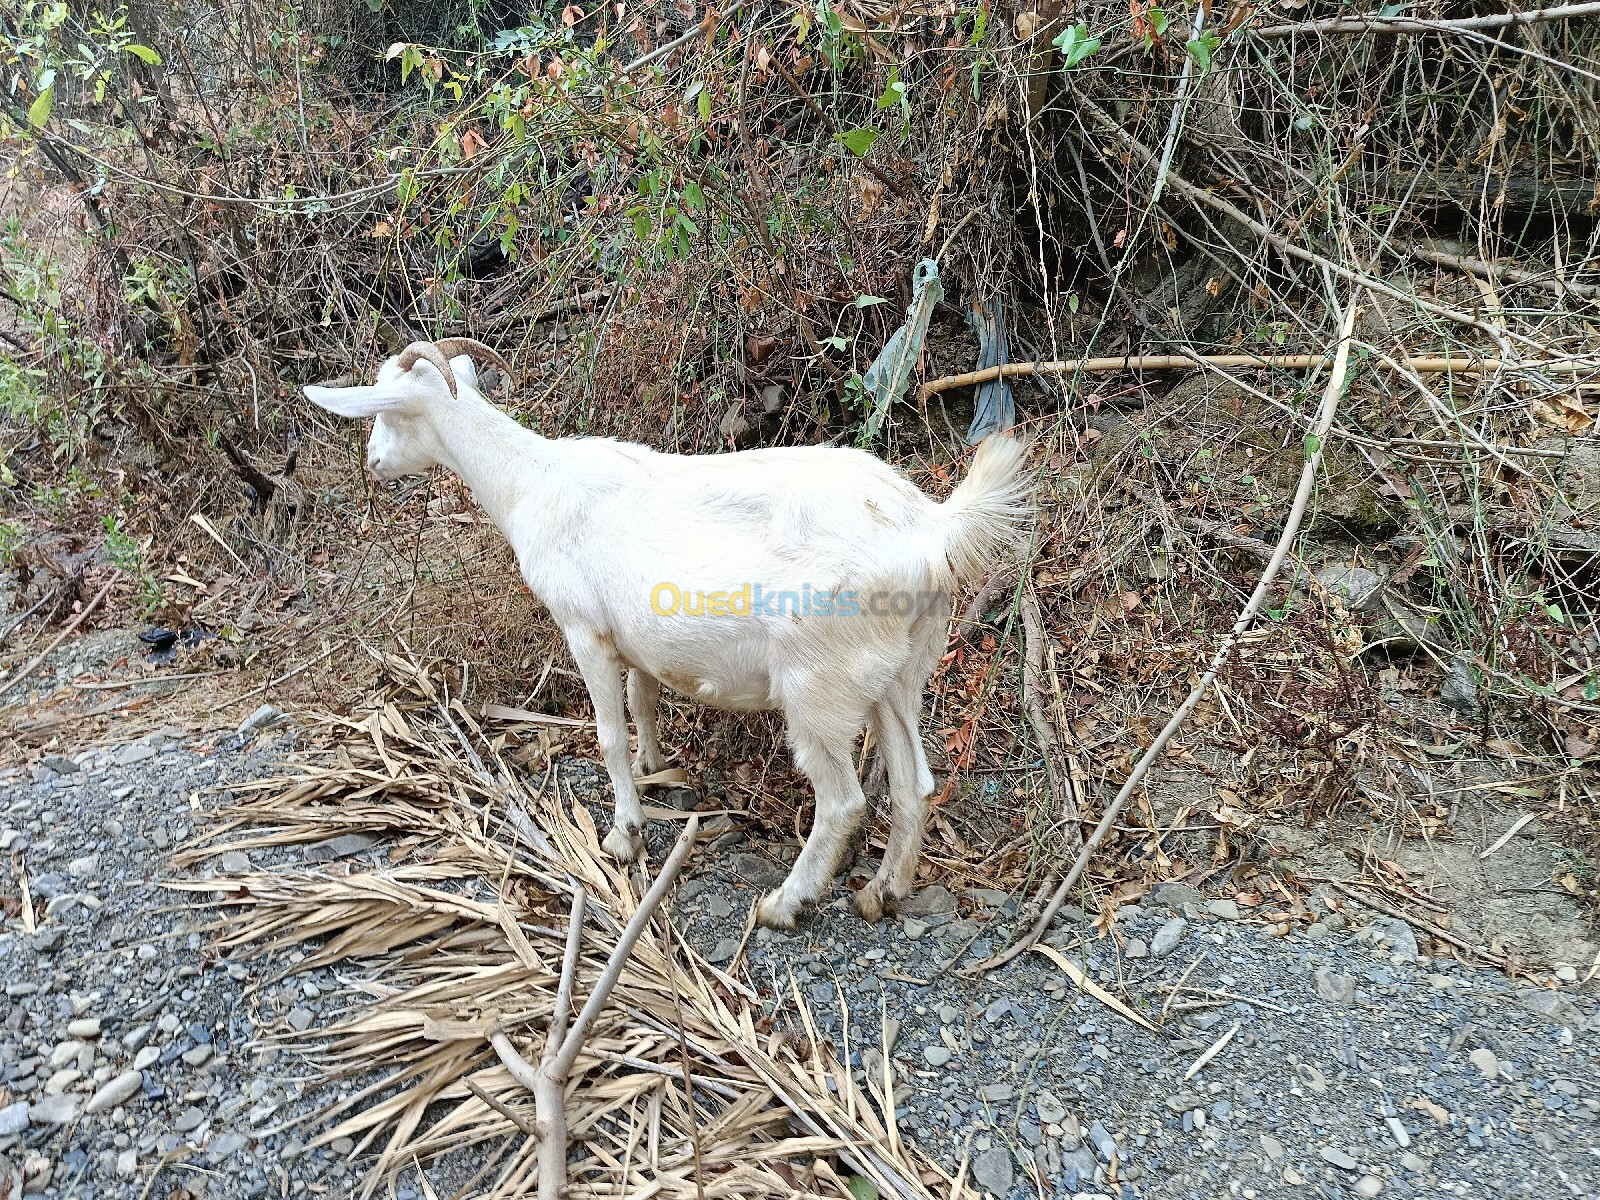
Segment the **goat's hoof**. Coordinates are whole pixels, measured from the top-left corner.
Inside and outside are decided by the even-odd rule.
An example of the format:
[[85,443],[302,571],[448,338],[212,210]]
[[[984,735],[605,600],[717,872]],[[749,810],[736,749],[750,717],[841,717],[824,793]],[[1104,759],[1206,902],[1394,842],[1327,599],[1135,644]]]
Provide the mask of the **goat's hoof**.
[[786,932],[793,932],[797,926],[798,906],[787,902],[780,887],[766,895],[758,906],[756,915],[758,923],[765,927]]
[[885,906],[885,899],[881,888],[874,882],[870,882],[852,896],[852,906],[861,919],[870,924],[875,924],[882,918]]
[[604,839],[602,845],[603,850],[614,859],[624,863],[633,862],[643,857],[645,850],[645,842],[642,831],[636,828],[630,831],[620,824],[616,824]]

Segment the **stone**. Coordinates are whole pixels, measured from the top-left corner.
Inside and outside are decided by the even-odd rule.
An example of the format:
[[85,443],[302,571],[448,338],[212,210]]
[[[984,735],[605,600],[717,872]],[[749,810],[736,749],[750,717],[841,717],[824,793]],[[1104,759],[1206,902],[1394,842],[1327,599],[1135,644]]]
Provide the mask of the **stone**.
[[1493,1081],[1499,1079],[1501,1074],[1500,1065],[1497,1055],[1491,1050],[1483,1046],[1472,1051],[1468,1056],[1471,1063],[1486,1080]]
[[313,863],[330,861],[363,853],[377,845],[379,839],[368,835],[353,833],[348,833],[310,845],[304,852],[305,861]]
[[723,937],[717,942],[708,957],[713,964],[721,964],[731,961],[739,950],[740,943],[738,939],[729,937]]
[[1355,981],[1351,976],[1338,973],[1326,967],[1318,967],[1314,973],[1314,979],[1316,994],[1329,1003],[1342,1006],[1352,1003],[1354,999]]
[[1034,1107],[1042,1124],[1060,1124],[1067,1116],[1065,1105],[1050,1091],[1041,1090],[1034,1096]]
[[1100,1121],[1094,1121],[1087,1133],[1087,1140],[1104,1163],[1109,1164],[1118,1151],[1117,1143]]
[[1320,1149],[1319,1154],[1322,1159],[1338,1169],[1354,1171],[1359,1168],[1358,1162],[1349,1153],[1338,1147],[1327,1146]]
[[715,919],[725,919],[731,917],[734,911],[733,905],[724,897],[719,895],[713,895],[706,898],[700,906],[702,912]]
[[1130,938],[1124,948],[1124,956],[1130,959],[1139,959],[1148,958],[1150,951],[1145,941],[1139,938]]
[[296,1006],[288,1015],[287,1020],[290,1026],[297,1032],[304,1032],[313,1024],[314,1017],[311,1011],[302,1006]]
[[237,735],[242,738],[247,738],[288,722],[289,718],[276,706],[269,704],[262,704],[244,719],[237,728]]
[[121,1073],[102,1085],[91,1098],[85,1108],[86,1114],[95,1114],[116,1108],[139,1094],[143,1086],[142,1069],[133,1069]]
[[1150,950],[1155,958],[1164,958],[1174,951],[1186,933],[1188,924],[1184,918],[1176,917],[1165,922],[1151,939]]
[[734,401],[728,407],[719,424],[719,433],[728,441],[738,444],[749,432],[751,428],[750,422],[742,415],[742,402]]
[[1415,962],[1419,956],[1419,950],[1414,931],[1404,920],[1386,916],[1380,916],[1373,919],[1372,928],[1377,934],[1379,941],[1390,949],[1391,953],[1409,962]]
[[48,1060],[52,1070],[58,1070],[75,1061],[80,1053],[85,1047],[86,1043],[74,1039],[61,1042],[52,1051]]
[[774,415],[784,406],[784,390],[781,384],[767,384],[761,391],[761,401],[763,413],[767,415]]
[[41,765],[59,774],[64,775],[77,773],[81,769],[78,763],[72,759],[57,753],[44,754],[39,761]]
[[1465,659],[1457,658],[1452,664],[1441,687],[1440,702],[1466,718],[1476,714],[1478,707],[1478,686],[1475,674]]
[[207,1156],[211,1163],[220,1164],[248,1146],[250,1138],[238,1132],[227,1131],[219,1134],[212,1139],[207,1149]]
[[1372,1200],[1383,1190],[1383,1181],[1377,1177],[1369,1174],[1361,1177],[1353,1187],[1355,1194],[1367,1200]]
[[979,1090],[980,1098],[989,1103],[1000,1103],[1010,1100],[1014,1095],[1014,1088],[1011,1083],[1002,1081],[983,1085]]
[[1315,574],[1316,581],[1324,588],[1338,597],[1350,611],[1372,614],[1382,611],[1382,590],[1387,577],[1371,569],[1349,565],[1336,564],[1324,567]]
[[211,1058],[214,1052],[213,1047],[209,1044],[201,1044],[188,1051],[184,1052],[181,1056],[183,1062],[192,1068],[198,1068],[206,1064]]
[[29,1108],[30,1123],[36,1126],[51,1125],[65,1125],[75,1120],[78,1116],[81,1096],[65,1094],[44,1096]]
[[1013,1162],[1009,1151],[1002,1147],[992,1147],[977,1155],[973,1160],[972,1168],[974,1182],[984,1191],[997,1198],[1007,1197],[1012,1189],[1014,1178]]
[[189,1133],[200,1127],[207,1120],[207,1115],[204,1110],[196,1106],[188,1106],[179,1116],[174,1124],[174,1128],[181,1133]]
[[947,1064],[953,1056],[947,1046],[937,1045],[924,1046],[923,1055],[929,1066],[941,1067]]
[[66,1028],[69,1036],[75,1039],[90,1040],[98,1038],[101,1033],[101,1021],[97,1018],[82,1018],[71,1021]]
[[1182,912],[1186,905],[1204,906],[1204,898],[1199,890],[1188,884],[1173,882],[1157,885],[1150,895],[1151,904]]
[[24,1100],[15,1102],[0,1110],[0,1137],[9,1137],[20,1133],[29,1126],[29,1104]]
[[134,742],[119,748],[113,755],[113,760],[116,765],[126,767],[142,762],[155,757],[156,751],[154,747],[145,742]]
[[98,872],[100,861],[99,854],[91,854],[72,859],[67,866],[67,873],[75,879],[85,879],[90,878]]
[[1205,909],[1213,915],[1225,920],[1236,921],[1240,919],[1240,910],[1236,901],[1225,899],[1217,899],[1206,902]]
[[134,1070],[142,1071],[152,1066],[159,1061],[162,1052],[159,1048],[152,1046],[145,1046],[137,1052],[133,1061]]
[[956,899],[943,885],[932,885],[900,900],[895,905],[895,911],[902,916],[921,917],[954,913],[956,909]]
[[931,927],[928,923],[913,917],[904,917],[901,922],[903,934],[909,939],[915,940],[924,936]]
[[220,856],[217,869],[226,874],[239,874],[249,871],[251,867],[250,861],[247,854],[241,851],[230,851]]
[[1266,1158],[1271,1162],[1280,1162],[1284,1159],[1286,1151],[1281,1141],[1271,1134],[1263,1133],[1259,1135],[1259,1141]]
[[114,1169],[117,1178],[132,1178],[138,1171],[138,1155],[136,1149],[131,1147],[120,1152],[117,1156]]
[[1563,1025],[1575,1031],[1584,1028],[1585,1020],[1581,1012],[1568,1000],[1558,992],[1539,988],[1520,989],[1516,995],[1518,1004],[1527,1011],[1558,1025]]
[[735,873],[756,887],[765,888],[775,887],[783,881],[786,873],[784,868],[764,856],[748,852],[740,852],[729,856],[728,864]]

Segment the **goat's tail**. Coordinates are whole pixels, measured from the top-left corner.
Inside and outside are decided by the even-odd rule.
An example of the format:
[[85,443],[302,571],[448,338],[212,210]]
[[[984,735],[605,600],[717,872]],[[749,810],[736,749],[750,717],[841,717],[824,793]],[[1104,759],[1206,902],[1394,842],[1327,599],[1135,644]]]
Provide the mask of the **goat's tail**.
[[1009,434],[994,434],[984,439],[977,447],[968,475],[941,507],[948,520],[943,553],[957,585],[972,581],[986,569],[998,549],[1018,531],[1032,509],[1023,468],[1028,446],[1023,440]]

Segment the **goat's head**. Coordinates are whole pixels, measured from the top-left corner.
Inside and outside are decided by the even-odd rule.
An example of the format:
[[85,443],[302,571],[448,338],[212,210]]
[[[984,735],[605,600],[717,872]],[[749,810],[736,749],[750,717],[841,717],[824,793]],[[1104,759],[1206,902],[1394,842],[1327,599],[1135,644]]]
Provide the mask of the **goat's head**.
[[441,462],[441,445],[437,431],[438,420],[448,421],[453,407],[462,400],[484,402],[477,388],[476,358],[492,363],[510,378],[511,368],[496,351],[470,338],[450,338],[432,342],[416,342],[382,364],[373,385],[335,388],[307,385],[303,390],[309,400],[328,411],[349,418],[375,417],[367,449],[367,468],[376,477],[391,481],[427,470]]

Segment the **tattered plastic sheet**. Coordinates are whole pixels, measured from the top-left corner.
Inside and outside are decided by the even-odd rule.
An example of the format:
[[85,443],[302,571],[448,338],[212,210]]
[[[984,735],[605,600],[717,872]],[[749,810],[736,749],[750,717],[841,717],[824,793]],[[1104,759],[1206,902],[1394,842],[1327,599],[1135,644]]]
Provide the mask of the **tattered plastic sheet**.
[[892,334],[877,358],[863,376],[866,394],[872,399],[864,436],[868,441],[876,436],[894,403],[904,394],[912,372],[920,356],[933,310],[944,294],[937,264],[930,258],[917,263],[913,276],[912,298],[906,313],[906,323]]

